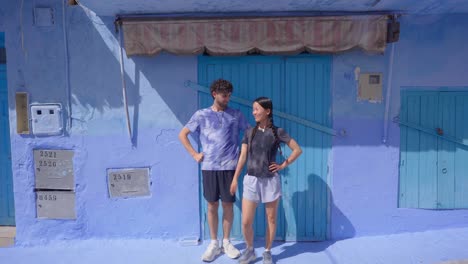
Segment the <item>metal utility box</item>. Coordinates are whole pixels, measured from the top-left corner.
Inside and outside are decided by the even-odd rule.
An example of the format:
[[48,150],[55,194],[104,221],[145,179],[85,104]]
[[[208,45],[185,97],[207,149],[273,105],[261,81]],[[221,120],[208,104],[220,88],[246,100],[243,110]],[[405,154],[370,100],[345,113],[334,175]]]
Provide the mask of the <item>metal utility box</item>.
[[50,219],[76,219],[75,200],[75,192],[63,191],[36,191],[36,202],[37,218]]
[[31,125],[33,134],[39,136],[46,136],[59,135],[63,133],[63,123],[62,108],[60,104],[31,104]]
[[72,190],[74,190],[74,178],[73,161],[74,151],[69,150],[41,149],[33,150],[35,169],[35,185],[36,189]]
[[373,102],[382,102],[382,73],[361,73],[359,77],[359,81],[358,96],[359,100],[367,100]]
[[107,169],[109,194],[111,198],[119,197],[130,197],[149,196],[150,194],[149,168],[128,168],[124,169]]

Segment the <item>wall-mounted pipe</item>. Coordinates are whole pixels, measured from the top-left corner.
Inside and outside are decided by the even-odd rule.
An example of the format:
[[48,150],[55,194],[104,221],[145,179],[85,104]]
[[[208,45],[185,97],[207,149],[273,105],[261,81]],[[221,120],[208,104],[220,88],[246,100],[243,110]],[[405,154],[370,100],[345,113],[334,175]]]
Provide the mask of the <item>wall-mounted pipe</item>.
[[121,34],[123,34],[121,29],[117,32],[119,40],[120,56],[120,69],[122,85],[122,89],[124,104],[126,114],[126,118],[129,137],[130,141],[133,146],[132,133],[129,112],[128,107],[127,92],[125,78],[124,66],[123,57],[123,52],[122,38]]
[[69,73],[69,57],[68,38],[67,34],[66,17],[66,7],[65,9],[66,4],[65,1],[61,1],[63,2],[62,6],[62,10],[63,14],[62,13],[63,33],[64,48],[65,58],[65,86],[67,101],[67,117],[68,115],[66,127],[69,131],[72,127],[72,112],[71,91]]
[[390,58],[388,73],[387,78],[387,89],[385,103],[384,128],[383,126],[383,140],[382,138],[383,143],[387,143],[388,137],[388,129],[390,109],[390,105],[392,86],[392,80],[394,57],[394,51],[396,43],[392,43],[388,45],[391,45]]

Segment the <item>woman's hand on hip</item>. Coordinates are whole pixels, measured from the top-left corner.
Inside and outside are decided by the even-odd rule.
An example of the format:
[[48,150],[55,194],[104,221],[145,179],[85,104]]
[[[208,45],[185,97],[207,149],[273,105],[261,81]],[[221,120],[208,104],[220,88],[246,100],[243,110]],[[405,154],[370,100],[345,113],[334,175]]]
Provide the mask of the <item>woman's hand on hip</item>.
[[279,171],[285,168],[285,165],[284,167],[282,163],[281,165],[276,163],[277,162],[272,162],[269,167],[269,170],[274,173]]

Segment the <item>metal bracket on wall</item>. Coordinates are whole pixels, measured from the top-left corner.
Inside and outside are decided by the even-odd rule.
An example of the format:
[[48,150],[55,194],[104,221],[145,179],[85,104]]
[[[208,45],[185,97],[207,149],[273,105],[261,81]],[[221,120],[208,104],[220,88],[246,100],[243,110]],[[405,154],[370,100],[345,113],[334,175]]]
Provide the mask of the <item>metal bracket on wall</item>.
[[[338,135],[337,134],[336,130],[298,117],[279,111],[275,110],[274,115],[300,124],[330,135],[334,136]],[[187,81],[183,84],[187,87],[189,87],[203,93],[210,94],[210,88],[203,86],[191,81]],[[252,102],[248,100],[239,97],[231,96],[230,101],[246,106],[250,107],[252,106]]]

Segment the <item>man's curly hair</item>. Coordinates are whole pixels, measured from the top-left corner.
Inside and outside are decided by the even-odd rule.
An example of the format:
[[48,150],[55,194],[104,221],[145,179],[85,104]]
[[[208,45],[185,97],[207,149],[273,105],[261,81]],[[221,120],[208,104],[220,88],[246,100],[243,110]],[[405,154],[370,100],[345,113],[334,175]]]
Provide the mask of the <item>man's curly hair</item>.
[[210,93],[213,94],[213,92],[220,93],[232,93],[233,89],[232,83],[228,81],[223,79],[218,79],[214,81],[213,82],[210,87]]

